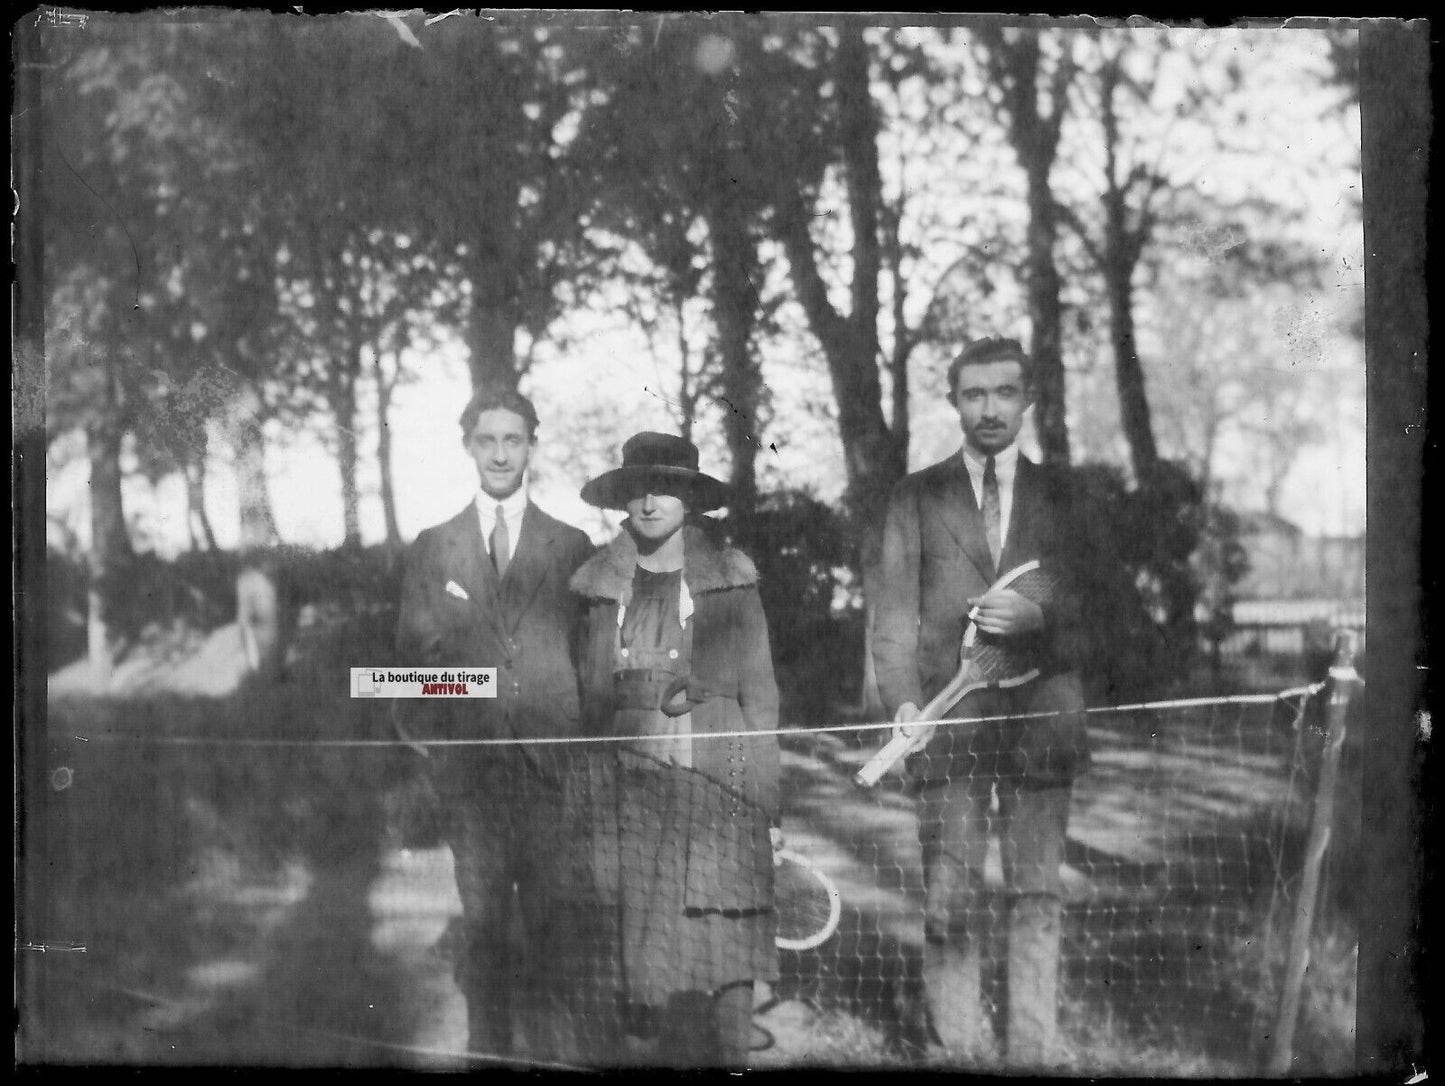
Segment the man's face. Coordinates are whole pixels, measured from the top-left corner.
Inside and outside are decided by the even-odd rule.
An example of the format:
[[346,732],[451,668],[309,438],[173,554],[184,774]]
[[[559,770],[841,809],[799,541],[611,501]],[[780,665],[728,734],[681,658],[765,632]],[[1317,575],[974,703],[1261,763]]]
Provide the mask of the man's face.
[[476,466],[482,491],[499,502],[513,494],[519,489],[535,441],[529,433],[526,419],[514,412],[501,407],[480,412],[465,445]]
[[686,516],[686,487],[664,479],[654,479],[638,484],[627,504],[627,512],[634,532],[643,539],[659,543],[666,540],[682,527]]
[[1024,383],[1022,363],[1006,359],[962,366],[958,374],[954,403],[967,444],[980,455],[993,455],[1005,449],[1014,442],[1022,425],[1024,413],[1031,401],[1029,390]]

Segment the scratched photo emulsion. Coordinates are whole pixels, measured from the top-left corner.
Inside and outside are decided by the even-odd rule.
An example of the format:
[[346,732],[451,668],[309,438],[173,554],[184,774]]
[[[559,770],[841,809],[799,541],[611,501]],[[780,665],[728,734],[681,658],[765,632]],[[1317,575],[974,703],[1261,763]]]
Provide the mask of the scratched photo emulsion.
[[[1420,1070],[1423,1028],[1385,962],[1380,933],[1416,906],[1407,795],[1386,836],[1361,831],[1376,796],[1411,786],[1379,759],[1419,741],[1390,723],[1419,678],[1390,679],[1415,635],[1366,609],[1366,483],[1413,508],[1412,430],[1366,452],[1367,407],[1409,402],[1368,381],[1416,373],[1392,354],[1412,324],[1410,143],[1417,35],[1404,23],[1181,24],[990,15],[402,11],[320,16],[195,8],[121,14],[42,6],[14,23],[17,856],[17,1063],[28,1066],[376,1067],[433,1070],[820,1069],[1159,1078],[1305,1077]],[[1409,592],[1413,521],[1401,521],[1394,560],[1371,558],[1371,608]],[[1403,286],[1367,306],[1366,273],[1392,279]],[[1383,168],[1392,219],[1367,217]]]

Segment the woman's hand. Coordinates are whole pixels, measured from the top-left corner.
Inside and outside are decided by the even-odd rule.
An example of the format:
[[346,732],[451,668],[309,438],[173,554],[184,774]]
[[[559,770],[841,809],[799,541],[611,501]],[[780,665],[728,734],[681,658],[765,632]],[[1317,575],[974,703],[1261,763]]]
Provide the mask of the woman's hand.
[[668,686],[663,695],[661,710],[667,717],[674,718],[690,712],[712,696],[711,689],[691,678],[684,676],[676,679]]
[[776,826],[770,826],[769,830],[770,834],[770,840],[773,853],[773,858],[774,866],[779,866],[781,862],[779,855],[780,851],[785,847],[786,841],[784,836],[780,828]]

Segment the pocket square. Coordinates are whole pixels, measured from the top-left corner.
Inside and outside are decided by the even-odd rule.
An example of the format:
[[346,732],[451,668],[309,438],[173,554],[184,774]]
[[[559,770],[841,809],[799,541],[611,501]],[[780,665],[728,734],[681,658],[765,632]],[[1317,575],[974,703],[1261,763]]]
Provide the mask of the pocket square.
[[447,593],[461,600],[469,600],[470,598],[467,592],[458,584],[454,581],[449,580],[445,587]]

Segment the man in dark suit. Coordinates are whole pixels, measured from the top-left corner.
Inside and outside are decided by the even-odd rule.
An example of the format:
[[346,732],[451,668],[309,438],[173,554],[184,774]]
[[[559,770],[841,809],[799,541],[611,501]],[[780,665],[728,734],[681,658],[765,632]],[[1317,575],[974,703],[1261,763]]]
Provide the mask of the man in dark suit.
[[[1073,777],[1088,764],[1081,682],[1071,665],[1077,636],[1077,605],[1068,590],[1068,519],[1066,498],[1014,444],[1031,397],[1030,360],[1015,340],[995,338],[972,342],[949,367],[950,396],[965,438],[961,452],[903,479],[890,498],[883,549],[882,592],[874,614],[873,655],[881,695],[900,733],[915,739],[909,768],[919,783],[919,830],[926,885],[924,988],[926,1017],[915,1003],[916,1025],[953,1050],[980,1055],[993,1047],[981,992],[993,910],[984,879],[990,804],[994,796],[1007,902],[1007,1058],[1012,1066],[1040,1066],[1057,1060],[1057,975],[1062,888],[1060,872]],[[916,722],[920,710],[957,672],[961,640],[972,608],[982,638],[1006,640],[1041,676],[1017,688],[972,694],[950,714],[977,717],[1048,714],[1030,719],[947,726]],[[1000,574],[1034,558],[1063,583],[1043,605],[1009,589],[987,591]]]
[[399,666],[496,668],[496,699],[402,700],[394,701],[396,728],[426,758],[425,769],[445,809],[467,940],[456,974],[467,1001],[471,1050],[504,1055],[512,1051],[513,993],[555,952],[568,896],[553,874],[562,845],[562,792],[568,755],[556,745],[427,746],[427,740],[562,737],[578,734],[580,712],[575,656],[581,606],[567,588],[571,575],[594,550],[585,533],[546,514],[528,499],[524,473],[536,443],[537,416],[530,401],[514,392],[477,392],[460,416],[464,444],[478,471],[480,492],[456,517],[421,533],[406,554],[397,638]]

